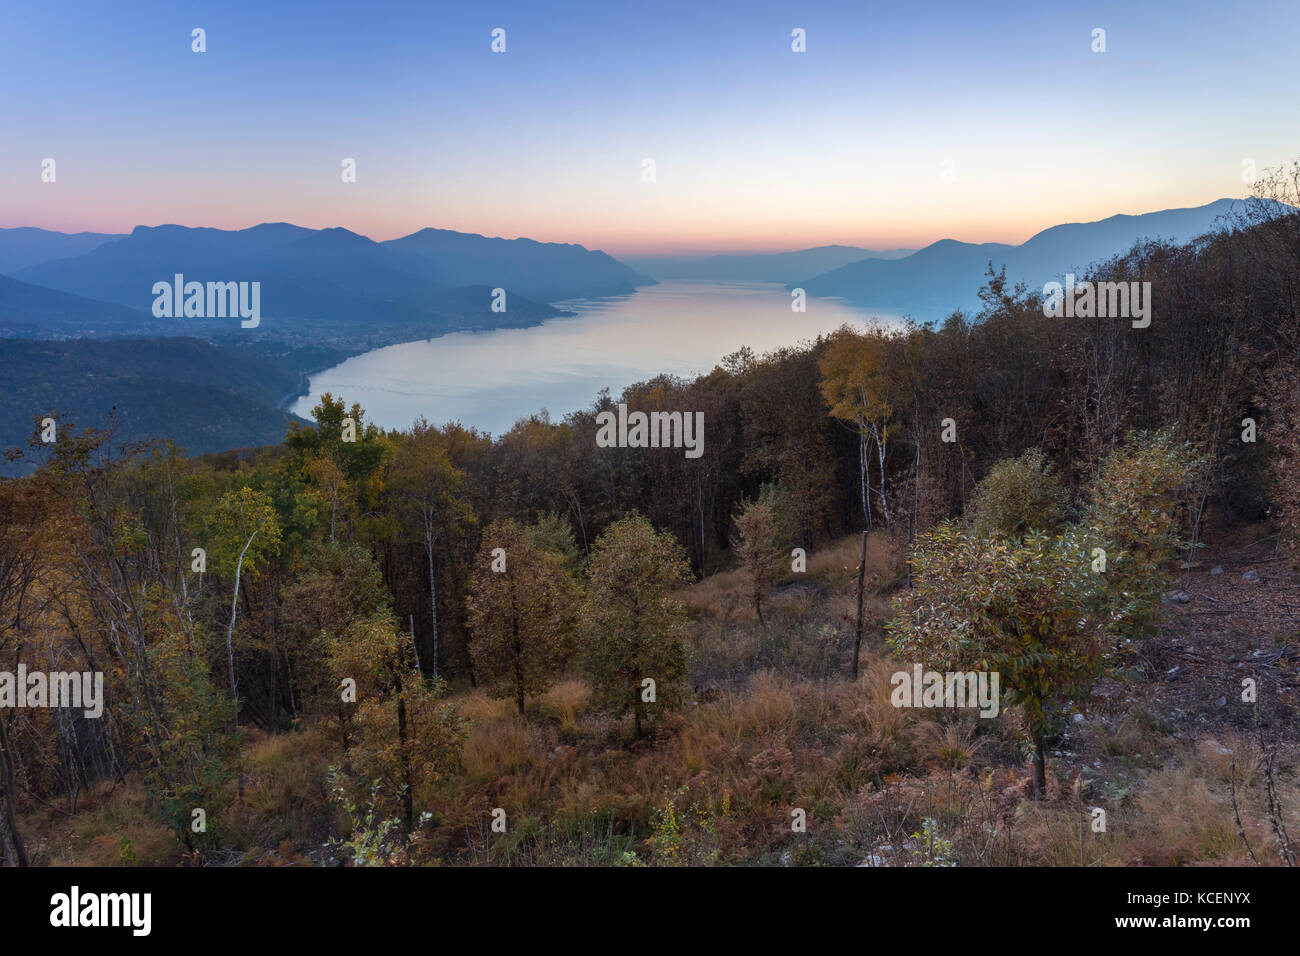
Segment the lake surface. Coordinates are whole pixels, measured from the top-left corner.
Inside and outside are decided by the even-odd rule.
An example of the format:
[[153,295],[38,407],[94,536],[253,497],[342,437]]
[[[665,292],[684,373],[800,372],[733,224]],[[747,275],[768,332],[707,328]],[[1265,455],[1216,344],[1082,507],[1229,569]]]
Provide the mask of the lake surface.
[[384,428],[407,428],[421,415],[436,426],[452,421],[500,435],[520,419],[546,409],[554,420],[593,404],[600,389],[607,387],[616,398],[626,386],[666,373],[689,377],[709,371],[726,355],[746,345],[758,353],[795,344],[848,323],[857,326],[872,317],[895,322],[895,315],[856,308],[838,300],[808,298],[806,313],[793,313],[790,294],[781,284],[737,281],[671,280],[621,296],[563,301],[554,305],[576,313],[528,328],[454,333],[432,339],[389,346],[356,356],[311,377],[309,395],[298,400],[290,410],[306,418],[325,391],[362,405],[369,420]]

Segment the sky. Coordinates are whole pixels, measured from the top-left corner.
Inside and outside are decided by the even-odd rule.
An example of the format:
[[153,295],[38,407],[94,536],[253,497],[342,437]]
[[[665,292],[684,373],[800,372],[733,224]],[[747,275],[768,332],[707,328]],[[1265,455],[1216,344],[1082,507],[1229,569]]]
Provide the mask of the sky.
[[[437,3],[281,2],[64,2],[0,3],[0,225],[111,233],[166,223],[234,229],[277,220],[311,227],[342,226],[383,241],[428,227],[583,244],[621,256],[783,250],[835,243],[875,248],[917,247],[941,238],[1019,243],[1052,224],[1194,205],[1249,192],[1243,174],[1300,159],[1300,75],[1292,49],[1300,19],[1297,0],[1086,3],[660,2]],[[192,29],[206,30],[206,53],[192,52]],[[495,28],[505,29],[505,53],[490,49]],[[806,53],[791,50],[794,29],[805,31]],[[342,182],[342,162],[356,162],[356,182]],[[55,159],[55,182],[40,179],[46,158]],[[1095,28],[1105,30],[1105,52],[1093,52]]]

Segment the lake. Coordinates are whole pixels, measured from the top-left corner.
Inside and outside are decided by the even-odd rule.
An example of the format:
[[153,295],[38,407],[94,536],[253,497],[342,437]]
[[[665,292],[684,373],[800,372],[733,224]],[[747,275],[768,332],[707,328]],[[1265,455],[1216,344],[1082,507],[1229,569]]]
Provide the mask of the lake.
[[745,345],[760,353],[815,337],[847,323],[858,326],[871,317],[896,322],[896,315],[856,308],[838,300],[808,298],[806,313],[792,313],[790,292],[778,283],[706,280],[669,280],[627,295],[554,303],[576,315],[551,319],[531,328],[454,333],[427,340],[398,344],[364,353],[311,377],[308,394],[290,408],[306,419],[324,391],[362,405],[369,420],[384,428],[407,428],[421,415],[436,426],[451,421],[501,435],[519,419],[546,409],[556,421],[567,413],[591,406],[605,386],[616,398],[626,386],[667,372],[688,377],[711,370],[723,357]]

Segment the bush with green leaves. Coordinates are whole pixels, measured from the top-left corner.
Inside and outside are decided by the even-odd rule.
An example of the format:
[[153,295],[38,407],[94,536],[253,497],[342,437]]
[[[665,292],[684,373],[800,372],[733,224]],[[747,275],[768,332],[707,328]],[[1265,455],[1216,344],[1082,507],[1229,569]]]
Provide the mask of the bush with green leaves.
[[994,465],[976,488],[970,508],[973,529],[982,536],[1019,537],[1033,530],[1049,533],[1058,530],[1068,519],[1071,501],[1068,491],[1059,481],[1045,455],[1037,449],[1030,449],[1017,458],[1003,460]]
[[1167,585],[1162,571],[1186,545],[1182,537],[1186,512],[1185,493],[1197,485],[1207,463],[1190,443],[1176,440],[1170,431],[1132,433],[1124,445],[1105,458],[1088,490],[1090,506],[1086,519],[1088,530],[1106,554],[1106,572],[1099,574],[1102,598],[1109,615],[1108,628],[1117,640],[1145,638],[1156,631],[1162,614],[1162,597]]
[[889,624],[890,642],[899,660],[910,666],[920,664],[925,670],[998,672],[1005,703],[1023,706],[1033,738],[1035,790],[1041,794],[1045,785],[1045,740],[1051,728],[1054,711],[1063,701],[1084,701],[1103,667],[1101,624],[1090,612],[1096,581],[1086,557],[1086,538],[1074,529],[1056,537],[1034,532],[1018,539],[982,536],[950,524],[941,526],[922,536],[913,553],[913,586],[895,598],[895,617]]

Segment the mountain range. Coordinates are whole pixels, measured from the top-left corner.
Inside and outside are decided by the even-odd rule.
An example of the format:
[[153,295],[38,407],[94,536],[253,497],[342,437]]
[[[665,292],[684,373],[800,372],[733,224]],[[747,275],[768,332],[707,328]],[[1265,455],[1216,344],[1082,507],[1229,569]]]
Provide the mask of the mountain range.
[[1161,239],[1183,243],[1218,228],[1230,227],[1232,213],[1242,208],[1242,200],[1222,199],[1197,207],[1167,210],[1138,215],[1117,215],[1095,222],[1058,225],[1041,231],[1020,245],[993,243],[972,244],[950,239],[939,240],[905,257],[892,260],[868,258],[786,283],[789,288],[802,287],[810,296],[835,297],[890,313],[905,313],[922,320],[937,320],[957,309],[976,311],[980,305],[978,294],[990,262],[996,270],[1005,265],[1009,281],[1023,281],[1033,290],[1070,272],[1082,276],[1088,267],[1128,250],[1138,239]]
[[[531,325],[563,313],[550,302],[631,293],[659,277],[767,281],[925,321],[940,319],[957,309],[976,310],[989,264],[1034,287],[1124,252],[1141,238],[1183,242],[1230,224],[1235,200],[1224,199],[1202,206],[1053,226],[1019,245],[941,240],[916,251],[827,246],[773,254],[636,259],[625,262],[578,245],[489,237],[433,228],[381,243],[343,228],[313,229],[271,222],[238,231],[164,225],[135,228],[130,234],[60,233],[31,228],[0,229],[0,392],[12,413],[0,433],[0,447],[19,443],[29,434],[30,416],[53,412],[87,426],[117,422],[122,439],[176,436],[194,453],[275,442],[292,416],[281,409],[304,388],[310,373],[372,348],[459,330]],[[188,281],[261,282],[261,325],[255,330],[241,330],[236,319],[155,318],[153,284],[171,281],[178,272]],[[507,312],[492,310],[493,291],[507,290]],[[31,465],[0,465],[0,474],[20,472]]]
[[897,259],[914,253],[913,249],[876,250],[840,245],[829,245],[790,252],[754,254],[728,254],[694,257],[654,257],[624,259],[625,263],[635,270],[660,279],[712,279],[762,281],[785,283],[830,271],[867,258]]
[[[111,238],[79,254],[35,262],[9,272],[12,277],[27,283],[149,312],[154,299],[153,285],[178,273],[193,281],[260,281],[262,315],[284,322],[347,320],[372,325],[490,312],[493,288],[505,288],[507,313],[520,313],[497,324],[511,324],[523,315],[540,316],[557,313],[545,304],[557,299],[626,293],[652,281],[603,253],[572,245],[499,239],[440,230],[423,230],[410,236],[381,243],[342,228],[314,230],[285,223],[267,223],[236,231],[168,225],[136,228],[126,237]],[[50,245],[50,236],[40,236],[41,245]]]
[[0,228],[0,274],[8,275],[19,270],[48,260],[82,255],[109,241],[120,239],[122,235],[85,232],[69,234],[31,227]]

